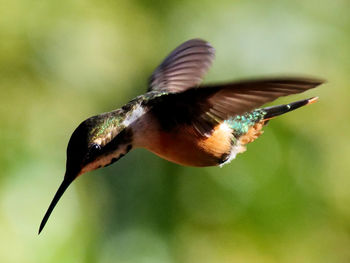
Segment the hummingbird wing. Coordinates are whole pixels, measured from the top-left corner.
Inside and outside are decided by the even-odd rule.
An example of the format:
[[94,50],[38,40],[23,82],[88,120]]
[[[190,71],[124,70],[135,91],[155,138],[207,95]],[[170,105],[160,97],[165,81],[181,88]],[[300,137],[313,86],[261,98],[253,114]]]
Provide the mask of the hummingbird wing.
[[273,79],[252,80],[216,85],[209,85],[198,88],[189,89],[183,92],[171,94],[159,97],[159,103],[155,103],[153,111],[163,126],[169,129],[179,124],[184,124],[193,125],[196,131],[202,136],[209,136],[216,125],[232,116],[243,114],[274,100],[280,97],[303,92],[307,90],[316,87],[324,82],[316,79],[294,78],[277,78]]
[[166,91],[170,93],[174,93],[181,92],[185,90],[199,85],[203,77],[209,69],[215,56],[215,49],[206,41],[199,39],[193,39],[183,43],[170,53],[160,65],[154,71],[149,80],[149,86],[148,91]]

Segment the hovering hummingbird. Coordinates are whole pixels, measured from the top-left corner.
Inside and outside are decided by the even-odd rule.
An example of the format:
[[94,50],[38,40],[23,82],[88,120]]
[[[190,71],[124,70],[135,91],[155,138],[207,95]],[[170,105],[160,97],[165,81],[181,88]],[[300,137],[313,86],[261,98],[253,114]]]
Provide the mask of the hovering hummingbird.
[[192,39],[182,44],[169,54],[165,59],[155,70],[149,80],[147,93],[137,97],[119,109],[91,117],[82,122],[73,133],[68,144],[65,176],[48,209],[40,225],[40,234],[57,202],[71,183],[80,175],[90,171],[110,165],[118,160],[134,148],[143,147],[167,160],[181,165],[198,167],[223,165],[235,158],[237,154],[245,151],[247,144],[253,141],[262,134],[262,128],[270,119],[303,106],[317,101],[317,97],[298,101],[288,104],[261,108],[257,108],[282,96],[304,92],[323,83],[321,80],[301,78],[278,78],[250,80],[212,85],[200,85],[203,77],[207,72],[214,58],[215,50],[208,42],[200,39]]

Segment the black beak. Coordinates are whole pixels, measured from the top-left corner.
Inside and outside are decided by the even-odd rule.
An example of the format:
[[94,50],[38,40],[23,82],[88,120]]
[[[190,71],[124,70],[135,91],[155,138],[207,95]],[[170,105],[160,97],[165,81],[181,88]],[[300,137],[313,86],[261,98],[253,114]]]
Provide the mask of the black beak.
[[53,210],[60,199],[66,190],[73,181],[75,177],[73,179],[65,177],[63,181],[57,191],[47,211],[44,216],[40,225],[38,234],[40,234]]

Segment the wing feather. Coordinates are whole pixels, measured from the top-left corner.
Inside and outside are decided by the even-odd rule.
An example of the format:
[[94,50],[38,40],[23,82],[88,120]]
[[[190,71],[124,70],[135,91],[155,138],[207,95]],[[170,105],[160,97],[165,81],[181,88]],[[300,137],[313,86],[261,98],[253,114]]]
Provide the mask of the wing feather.
[[149,82],[149,87],[148,91],[167,91],[171,93],[181,92],[193,87],[198,86],[209,69],[215,56],[215,49],[207,42],[200,39],[192,39],[182,44],[169,54],[165,59],[155,70],[151,76]]
[[153,104],[154,105],[152,110],[162,124],[164,128],[172,128],[179,124],[184,124],[193,125],[198,132],[200,136],[209,136],[217,124],[230,117],[248,112],[276,99],[279,97],[303,92],[309,89],[314,88],[323,83],[323,80],[300,78],[278,78],[274,79],[265,79],[235,82],[224,84],[203,86],[196,88],[188,89],[182,92],[165,95],[157,98],[158,102]]

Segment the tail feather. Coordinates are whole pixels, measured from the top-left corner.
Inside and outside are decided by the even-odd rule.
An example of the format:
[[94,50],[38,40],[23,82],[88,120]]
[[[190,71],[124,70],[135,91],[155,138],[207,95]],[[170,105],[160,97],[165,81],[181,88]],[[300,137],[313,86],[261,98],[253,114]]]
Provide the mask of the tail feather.
[[319,97],[312,97],[312,98],[301,100],[287,104],[286,104],[275,106],[268,107],[261,109],[266,112],[265,117],[264,115],[264,120],[268,120],[288,112],[292,111],[301,107],[307,105],[317,102],[318,98]]
[[238,153],[243,153],[246,149],[246,145],[252,142],[260,136],[263,132],[262,130],[264,125],[268,123],[270,119],[283,114],[294,110],[303,106],[317,102],[318,97],[313,97],[311,98],[302,100],[282,105],[268,107],[260,109],[254,111],[241,116],[236,116],[227,120],[226,122],[233,131],[232,147],[230,152],[226,160],[219,165],[221,166],[235,158]]

